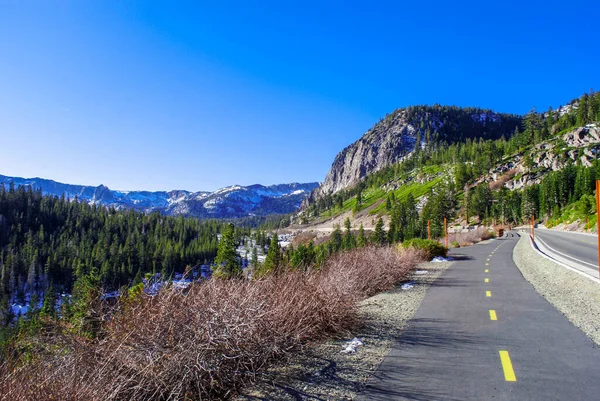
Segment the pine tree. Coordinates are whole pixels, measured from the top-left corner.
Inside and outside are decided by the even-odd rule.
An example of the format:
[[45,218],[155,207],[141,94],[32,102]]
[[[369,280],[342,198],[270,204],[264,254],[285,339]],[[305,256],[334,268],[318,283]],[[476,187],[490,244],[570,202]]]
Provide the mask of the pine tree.
[[380,217],[376,224],[375,228],[374,237],[375,242],[380,245],[383,245],[387,243],[387,235],[384,227],[384,223],[381,217]]
[[30,319],[38,315],[40,311],[39,306],[39,300],[38,296],[35,292],[31,294],[30,301],[29,300],[27,315]]
[[357,240],[357,246],[359,247],[363,247],[367,245],[367,239],[365,235],[364,228],[362,224],[363,223],[361,223]]
[[236,254],[235,228],[233,223],[229,223],[223,232],[215,261],[215,265],[214,273],[216,277],[227,279],[236,277],[241,274],[241,269],[237,253]]
[[255,245],[252,250],[251,263],[251,265],[253,269],[257,269],[259,263],[258,259],[258,255],[257,248]]
[[141,283],[142,283],[142,273],[140,267],[139,269],[138,267],[137,272],[133,280],[133,286],[135,286]]
[[44,295],[43,305],[41,311],[42,316],[52,317],[56,317],[56,296],[54,287],[51,282]]
[[0,327],[5,327],[9,325],[15,317],[12,309],[10,304],[8,295],[3,295],[0,299]]
[[523,221],[530,221],[532,216],[538,217],[538,191],[536,187],[528,187],[523,192],[522,201],[522,205],[521,209],[523,214]]
[[469,226],[469,208],[470,204],[469,187],[468,185],[465,185],[464,190],[464,205],[465,215],[466,225]]
[[359,184],[359,186],[357,189],[356,197],[356,201],[353,210],[353,214],[354,214],[358,213],[361,209],[362,205],[362,188]]
[[343,239],[341,231],[339,225],[336,225],[333,232],[332,231],[331,239],[329,244],[330,248],[330,252],[333,253],[339,251],[343,248]]
[[577,119],[576,123],[578,126],[582,126],[588,123],[589,122],[588,115],[588,96],[586,92],[580,99],[580,100],[577,111]]
[[345,229],[346,229],[344,237],[344,248],[347,249],[352,249],[356,247],[356,242],[354,237],[351,231],[351,223],[349,218],[346,218],[345,223]]
[[273,233],[267,254],[263,265],[261,271],[261,275],[277,272],[280,266],[282,257],[281,252],[278,241],[278,235],[275,233]]
[[102,293],[100,277],[94,268],[88,274],[84,274],[78,278],[74,285],[71,303],[69,306],[70,320],[78,334],[92,338],[97,336],[99,332],[100,322],[100,300]]

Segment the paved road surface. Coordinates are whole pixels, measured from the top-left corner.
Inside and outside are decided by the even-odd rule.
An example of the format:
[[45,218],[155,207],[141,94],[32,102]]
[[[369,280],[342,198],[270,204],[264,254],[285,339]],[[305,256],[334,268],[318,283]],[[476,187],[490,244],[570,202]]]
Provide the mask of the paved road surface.
[[542,251],[568,265],[592,275],[598,278],[598,263],[597,252],[598,246],[597,237],[583,234],[544,229],[539,228],[535,232],[536,241]]
[[363,393],[359,395],[358,400],[567,400],[600,400],[600,349],[533,289],[524,279],[512,260],[512,251],[519,237],[515,236],[456,250],[463,257],[445,272],[429,290],[422,304],[408,328],[398,339]]

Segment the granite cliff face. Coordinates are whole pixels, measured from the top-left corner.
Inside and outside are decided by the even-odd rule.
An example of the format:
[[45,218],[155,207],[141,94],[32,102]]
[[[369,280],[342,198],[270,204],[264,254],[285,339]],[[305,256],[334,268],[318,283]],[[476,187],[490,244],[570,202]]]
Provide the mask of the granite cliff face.
[[417,140],[418,129],[406,120],[406,113],[397,113],[393,118],[387,119],[377,124],[357,141],[340,152],[336,157],[330,170],[320,188],[321,193],[333,193],[357,183],[363,177],[386,166],[399,161],[413,151]]
[[357,141],[347,147],[337,155],[324,181],[306,200],[305,204],[324,195],[331,194],[356,184],[367,175],[409,157],[416,147],[441,146],[470,138],[497,139],[503,135],[510,136],[521,122],[521,117],[515,115],[501,114],[485,109],[435,105],[433,106],[414,106],[394,111],[376,124]]

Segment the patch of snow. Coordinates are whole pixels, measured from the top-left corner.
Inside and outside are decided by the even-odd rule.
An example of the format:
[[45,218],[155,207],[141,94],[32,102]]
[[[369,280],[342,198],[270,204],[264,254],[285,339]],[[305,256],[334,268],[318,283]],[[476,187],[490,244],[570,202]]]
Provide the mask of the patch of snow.
[[346,346],[340,353],[349,354],[355,353],[358,347],[363,345],[362,341],[355,337],[352,341],[348,342]]
[[28,310],[28,305],[26,305],[12,304],[11,307],[13,313],[17,318],[26,314]]
[[108,293],[102,294],[101,299],[105,300],[106,299],[116,298],[120,296],[120,292],[118,291],[114,291]]
[[419,270],[415,271],[415,274],[419,275],[423,275],[428,274],[428,271],[426,270]]
[[238,185],[235,185],[223,188],[222,188],[214,192],[213,191],[213,195],[218,194],[222,194],[230,192],[239,190],[244,189],[244,188]]
[[173,286],[177,288],[184,289],[190,286],[192,282],[192,280],[190,279],[183,279],[179,280],[174,280],[171,282]]
[[450,257],[445,258],[443,257],[437,256],[433,258],[431,262],[436,262],[436,263],[452,261],[453,259]]
[[413,288],[417,284],[414,282],[408,282],[404,284],[401,287],[402,290],[409,290]]
[[222,200],[222,198],[220,197],[216,197],[205,202],[204,205],[205,208],[215,208],[217,204],[218,202],[219,204]]

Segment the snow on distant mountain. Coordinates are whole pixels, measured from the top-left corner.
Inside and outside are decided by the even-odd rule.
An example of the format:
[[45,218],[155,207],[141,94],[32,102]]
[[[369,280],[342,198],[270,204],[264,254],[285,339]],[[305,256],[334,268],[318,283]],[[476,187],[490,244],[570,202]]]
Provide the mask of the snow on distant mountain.
[[44,195],[61,196],[71,199],[77,199],[84,202],[120,209],[132,209],[148,212],[157,211],[167,215],[181,215],[202,218],[237,218],[249,216],[263,216],[279,213],[291,213],[297,210],[308,194],[317,187],[319,183],[297,183],[266,186],[260,185],[242,186],[236,185],[223,188],[213,192],[192,192],[183,190],[163,191],[124,191],[112,190],[102,184],[96,187],[66,184],[42,178],[27,178],[11,177],[0,175],[0,181],[7,189],[12,185],[19,187],[30,187],[41,190]]

